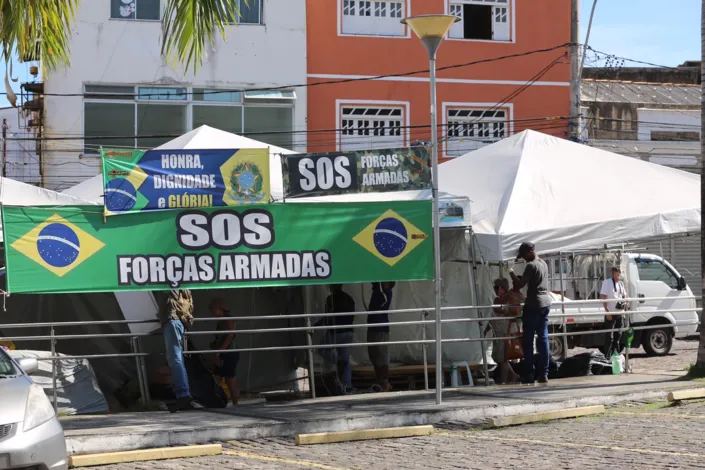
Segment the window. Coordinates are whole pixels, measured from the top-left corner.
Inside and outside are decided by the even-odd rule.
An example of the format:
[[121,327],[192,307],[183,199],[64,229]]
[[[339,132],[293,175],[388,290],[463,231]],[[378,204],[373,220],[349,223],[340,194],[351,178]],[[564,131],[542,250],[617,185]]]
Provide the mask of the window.
[[342,0],[342,34],[359,35],[394,36],[406,36],[406,26],[399,21],[404,17],[405,1],[399,0]]
[[239,14],[237,18],[226,18],[222,15],[224,23],[231,24],[262,24],[262,0],[232,0],[236,3]]
[[449,38],[484,40],[507,41],[511,40],[509,10],[509,0],[451,0],[449,7],[449,13],[462,19],[452,26],[449,34]]
[[137,148],[152,148],[163,144],[177,136],[186,132],[186,105],[137,104]]
[[507,112],[505,109],[488,110],[469,108],[449,108],[446,113],[446,157],[452,157],[459,156],[508,136]]
[[111,19],[142,20],[160,20],[160,0],[111,0]]
[[86,137],[84,153],[96,154],[100,147],[154,148],[192,129],[206,125],[237,134],[251,133],[263,133],[250,137],[274,145],[291,148],[293,144],[292,134],[293,128],[295,93],[290,90],[266,91],[262,90],[242,91],[234,90],[178,87],[139,86],[85,85],[84,96],[84,132]]
[[[250,138],[284,148],[293,148],[293,113],[291,108],[273,107],[256,107],[246,106],[244,110],[244,132]],[[266,133],[271,131],[271,135]]]
[[[111,147],[133,147],[135,130],[135,114],[134,103],[114,103],[86,102],[84,112],[85,123],[84,128],[84,134],[86,138],[84,153],[98,153],[100,146]],[[119,139],[110,137],[120,137]]]
[[678,289],[678,278],[665,265],[658,261],[638,258],[637,257],[636,262],[640,280],[643,281],[661,281],[673,289]]
[[344,105],[341,110],[341,127],[340,150],[346,151],[370,148],[403,147],[406,143],[404,128],[404,109],[400,107],[371,107]]

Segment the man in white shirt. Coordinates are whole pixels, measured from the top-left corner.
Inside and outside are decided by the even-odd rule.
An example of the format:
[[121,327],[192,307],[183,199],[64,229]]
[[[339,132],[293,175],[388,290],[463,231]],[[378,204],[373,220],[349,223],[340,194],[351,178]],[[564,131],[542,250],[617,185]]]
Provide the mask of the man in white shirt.
[[[609,313],[622,311],[626,310],[626,303],[620,300],[627,298],[626,290],[624,284],[620,279],[621,273],[619,267],[613,267],[611,278],[604,280],[601,288],[600,297],[603,301],[604,310],[607,314],[605,317],[607,329],[621,329],[623,325],[623,315],[612,315]],[[621,352],[620,340],[622,335],[621,331],[616,331],[611,334],[608,333],[608,339],[606,345],[606,354],[608,359],[614,351]]]

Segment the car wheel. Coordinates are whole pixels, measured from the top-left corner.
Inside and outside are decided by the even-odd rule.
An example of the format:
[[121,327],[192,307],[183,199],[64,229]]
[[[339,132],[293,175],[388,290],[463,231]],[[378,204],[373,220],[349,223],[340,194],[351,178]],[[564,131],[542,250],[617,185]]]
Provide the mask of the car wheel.
[[673,334],[671,328],[663,327],[644,331],[644,336],[642,340],[642,345],[648,356],[665,356],[670,352],[673,342]]

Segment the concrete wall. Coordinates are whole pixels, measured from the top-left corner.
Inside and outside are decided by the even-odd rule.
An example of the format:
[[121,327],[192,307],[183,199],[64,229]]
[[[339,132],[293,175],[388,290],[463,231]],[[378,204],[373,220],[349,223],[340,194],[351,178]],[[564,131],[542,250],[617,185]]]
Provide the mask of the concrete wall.
[[609,79],[635,82],[664,83],[701,84],[701,76],[700,67],[697,61],[690,61],[694,64],[688,62],[676,68],[642,67],[584,67],[582,77],[589,79]]
[[644,141],[653,140],[666,140],[657,138],[654,133],[658,132],[662,134],[673,133],[673,140],[679,137],[676,133],[681,133],[679,140],[699,140],[699,135],[693,136],[696,138],[684,138],[690,134],[696,133],[699,134],[701,122],[700,110],[666,109],[641,108],[637,110],[636,117],[638,121],[638,140]]
[[[121,20],[110,19],[110,0],[92,0],[82,2],[77,13],[71,44],[70,66],[45,75],[45,93],[50,94],[75,94],[79,96],[46,96],[45,136],[50,137],[80,137],[84,131],[84,100],[82,96],[84,84],[152,84],[243,89],[306,83],[306,41],[305,0],[263,0],[262,25],[236,25],[227,27],[227,43],[220,36],[214,37],[214,46],[198,73],[184,72],[181,67],[167,65],[160,53],[161,21]],[[83,141],[77,139],[47,142],[45,161],[46,187],[64,189],[99,172],[99,159],[94,155],[83,155]],[[306,125],[306,88],[298,88],[294,111],[294,129],[304,130]]]

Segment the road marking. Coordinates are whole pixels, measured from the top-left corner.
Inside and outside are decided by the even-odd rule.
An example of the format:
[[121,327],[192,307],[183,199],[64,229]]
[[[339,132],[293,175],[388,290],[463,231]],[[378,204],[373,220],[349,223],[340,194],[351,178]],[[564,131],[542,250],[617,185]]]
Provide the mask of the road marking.
[[705,454],[696,453],[663,451],[615,446],[561,442],[551,441],[544,441],[532,439],[514,438],[508,438],[489,436],[482,436],[469,434],[455,433],[438,431],[434,434],[441,436],[460,437],[470,439],[497,441],[532,444],[574,448],[587,448],[628,452],[643,454],[699,458],[704,458]]
[[240,457],[248,459],[258,460],[286,464],[296,465],[304,467],[325,470],[351,470],[347,468],[336,467],[305,460],[286,458],[268,455],[258,454],[250,452],[233,450],[229,449],[223,449],[223,455],[227,455]]
[[662,417],[682,419],[705,419],[705,415],[688,415],[678,414],[656,413],[652,413],[646,412],[642,413],[632,412],[623,412],[617,411],[609,412],[608,410],[607,415],[613,414],[618,415],[638,416],[645,417]]

